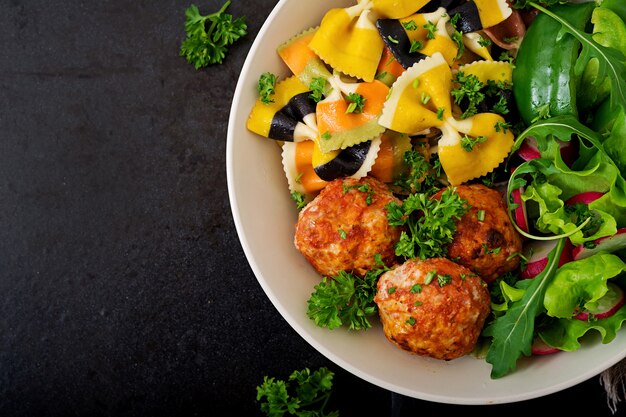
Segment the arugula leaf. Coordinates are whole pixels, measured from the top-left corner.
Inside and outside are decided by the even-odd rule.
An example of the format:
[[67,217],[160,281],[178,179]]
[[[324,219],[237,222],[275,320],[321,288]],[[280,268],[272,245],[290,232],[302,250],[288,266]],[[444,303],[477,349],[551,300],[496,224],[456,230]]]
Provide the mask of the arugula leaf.
[[574,70],[577,75],[581,75],[591,59],[595,57],[598,61],[598,65],[597,80],[603,80],[607,75],[610,78],[612,87],[610,93],[611,106],[614,108],[620,106],[626,110],[626,80],[623,75],[626,74],[626,64],[623,55],[615,49],[605,47],[594,41],[592,35],[579,30],[574,27],[566,20],[547,9],[531,1],[528,4],[540,11],[551,17],[562,25],[564,31],[568,32],[573,36],[581,43],[582,47],[579,57],[576,62]]
[[377,307],[374,301],[377,289],[376,284],[379,276],[388,269],[383,263],[380,255],[376,255],[376,261],[380,268],[370,270],[361,278],[342,270],[334,277],[324,277],[321,283],[314,287],[314,291],[308,301],[307,316],[314,321],[316,325],[331,329],[338,328],[347,323],[349,330],[366,330],[372,326],[367,317],[374,315],[377,311]]
[[502,377],[516,369],[517,360],[523,355],[530,356],[532,343],[534,336],[535,319],[543,310],[544,296],[549,283],[558,268],[558,263],[565,244],[565,238],[560,238],[555,247],[548,255],[548,262],[543,271],[532,280],[522,280],[530,282],[521,300],[512,303],[505,314],[498,317],[483,330],[483,336],[492,336],[492,341],[485,360],[492,365],[491,377],[495,379]]
[[[197,69],[214,64],[221,64],[227,52],[227,48],[247,33],[247,27],[244,16],[233,20],[233,16],[225,12],[232,1],[228,0],[219,11],[205,16],[201,15],[197,6],[193,4],[185,11],[186,18],[185,29],[187,36],[181,45],[180,54]],[[206,26],[210,23],[208,30]]]
[[455,188],[446,188],[439,199],[430,198],[425,194],[411,194],[400,204],[392,202],[386,206],[389,224],[395,226],[407,226],[408,232],[403,231],[395,249],[396,255],[402,256],[406,259],[418,257],[424,259],[435,257],[444,257],[447,253],[447,247],[453,239],[456,231],[456,223],[468,210],[467,201],[462,199],[456,192]]
[[[325,414],[324,409],[330,397],[334,373],[325,367],[322,367],[312,373],[308,368],[294,371],[290,376],[288,381],[277,380],[273,377],[265,376],[262,384],[257,387],[257,401],[266,400],[260,403],[261,410],[269,417],[281,417],[286,414],[301,417],[338,417],[339,413],[335,410]],[[291,389],[290,382],[297,382],[296,390]]]

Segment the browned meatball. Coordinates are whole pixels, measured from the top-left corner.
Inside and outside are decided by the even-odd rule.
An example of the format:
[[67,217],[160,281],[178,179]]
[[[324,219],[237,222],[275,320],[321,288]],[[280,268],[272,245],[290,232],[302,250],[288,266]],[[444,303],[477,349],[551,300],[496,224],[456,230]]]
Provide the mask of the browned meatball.
[[[448,257],[454,261],[469,268],[482,277],[485,282],[491,283],[505,273],[516,269],[519,265],[520,258],[514,254],[520,254],[522,247],[522,239],[511,223],[502,195],[497,191],[481,184],[457,185],[456,190],[460,197],[468,202],[470,208],[462,218],[456,223],[456,231],[454,239],[448,247]],[[443,190],[435,194],[432,198],[440,198]]]
[[400,203],[385,184],[373,178],[366,177],[359,180],[344,178],[329,182],[316,198],[300,211],[296,227],[294,242],[296,247],[321,275],[334,277],[340,271],[346,271],[361,276],[376,266],[375,255],[380,254],[384,263],[388,266],[394,266],[397,261],[394,247],[400,236],[401,229],[389,225],[385,206],[392,201]]
[[455,359],[470,353],[474,348],[485,321],[490,313],[490,296],[486,284],[479,276],[468,269],[445,258],[432,258],[427,260],[411,259],[400,266],[383,274],[379,279],[377,293],[374,300],[377,304],[384,332],[388,340],[404,350],[420,355],[445,360]]

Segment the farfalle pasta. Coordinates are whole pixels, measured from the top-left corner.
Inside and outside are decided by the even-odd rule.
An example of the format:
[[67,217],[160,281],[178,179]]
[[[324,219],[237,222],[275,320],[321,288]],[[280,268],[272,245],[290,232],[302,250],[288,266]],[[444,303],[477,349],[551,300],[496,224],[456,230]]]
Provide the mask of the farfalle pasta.
[[[452,71],[442,55],[436,52],[432,57],[423,60],[407,70],[392,86],[392,93],[386,102],[379,123],[390,129],[409,134],[423,133],[434,127],[441,131],[441,137],[438,142],[438,153],[440,162],[451,185],[456,185],[486,175],[503,162],[513,146],[513,134],[502,126],[505,121],[502,116],[491,113],[482,113],[463,120],[454,117],[451,110]],[[510,64],[486,61],[461,67],[471,73],[476,73],[478,79],[501,81],[510,80]],[[464,145],[463,139],[472,146]]]
[[305,86],[309,86],[314,79],[320,77],[326,79],[331,78],[331,73],[319,57],[308,47],[318,28],[312,28],[297,35],[280,45],[277,49],[278,54],[291,71]]
[[378,34],[374,21],[376,16],[372,12],[372,2],[368,0],[360,0],[357,4],[348,8],[335,8],[326,13],[319,28],[310,42],[309,46],[320,58],[337,71],[356,77],[369,82],[373,81],[382,52],[384,43]]
[[295,75],[277,83],[273,100],[269,103],[265,103],[258,99],[253,108],[247,122],[247,129],[267,138],[284,141],[296,141],[315,138],[317,134],[315,115],[315,107],[316,103],[309,98],[309,90]]
[[270,103],[258,100],[250,114],[248,128],[262,136],[279,141],[282,147],[283,166],[290,190],[312,196],[335,178],[372,176],[392,186],[409,172],[405,154],[414,150],[441,165],[442,184],[458,185],[481,177],[495,170],[511,150],[513,139],[503,112],[494,110],[499,104],[486,100],[472,109],[467,99],[453,94],[459,83],[459,75],[475,80],[475,94],[483,94],[488,89],[498,98],[510,95],[511,63],[493,60],[492,48],[482,29],[504,21],[511,10],[505,0],[471,0],[462,2],[447,0],[358,0],[351,7],[330,9],[318,25],[298,33],[278,46],[277,53],[293,75],[276,84]]
[[452,86],[452,73],[448,64],[440,53],[436,53],[432,56],[417,63],[407,70],[392,86],[392,91],[385,103],[379,123],[386,128],[411,135],[423,133],[434,127],[439,127],[443,124],[445,119],[451,115],[451,106],[450,93]]
[[[378,122],[378,118],[382,112],[383,104],[390,88],[378,80],[370,82],[361,82],[355,83],[342,81],[340,77],[336,75],[328,80],[333,89],[328,96],[317,104],[316,110],[317,124],[320,134],[320,149],[324,152],[328,152],[349,147],[371,139],[378,136],[385,130]],[[349,98],[351,94],[363,98],[363,107],[358,111],[348,111],[351,104]]]

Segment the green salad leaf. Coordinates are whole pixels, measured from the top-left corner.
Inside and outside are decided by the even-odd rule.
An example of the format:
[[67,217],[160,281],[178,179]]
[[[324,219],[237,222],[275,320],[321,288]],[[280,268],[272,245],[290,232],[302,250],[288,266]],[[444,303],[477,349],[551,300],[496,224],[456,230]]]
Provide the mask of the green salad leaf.
[[555,247],[548,255],[547,265],[541,273],[531,280],[522,280],[517,283],[529,284],[520,301],[512,302],[505,313],[489,323],[482,333],[485,336],[491,337],[492,341],[485,360],[492,365],[491,377],[495,379],[503,377],[516,368],[518,359],[523,355],[530,356],[535,326],[535,318],[544,311],[543,301],[545,292],[558,267],[559,259],[565,245],[565,238],[561,238]]
[[590,34],[579,30],[573,26],[566,20],[540,5],[534,2],[527,2],[533,7],[551,17],[562,25],[564,31],[568,32],[577,39],[581,43],[582,47],[580,54],[575,66],[575,74],[582,75],[590,60],[594,58],[598,60],[597,75],[597,80],[602,80],[609,76],[611,83],[611,90],[610,95],[611,105],[614,109],[618,106],[626,109],[626,80],[623,75],[626,74],[626,65],[624,57],[620,52],[612,48],[608,48],[597,43]]
[[566,263],[558,270],[548,286],[544,298],[544,305],[549,316],[560,318],[571,318],[574,311],[580,307],[591,308],[597,300],[607,293],[607,280],[617,276],[626,270],[626,265],[618,256],[607,253],[598,253],[587,258]]

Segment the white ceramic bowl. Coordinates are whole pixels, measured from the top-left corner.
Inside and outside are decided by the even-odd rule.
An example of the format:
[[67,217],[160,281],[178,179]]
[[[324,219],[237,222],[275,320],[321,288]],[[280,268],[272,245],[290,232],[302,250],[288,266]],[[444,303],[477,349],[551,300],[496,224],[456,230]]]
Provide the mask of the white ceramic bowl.
[[227,140],[227,172],[230,201],[235,224],[245,255],[262,288],[285,320],[313,347],[339,366],[373,384],[410,397],[442,403],[473,405],[507,403],[535,398],[563,390],[597,375],[626,356],[626,331],[621,331],[612,343],[602,345],[597,338],[575,352],[524,358],[518,362],[518,369],[509,375],[496,380],[490,378],[491,365],[483,360],[470,356],[447,362],[412,355],[403,351],[386,340],[381,327],[374,316],[374,327],[366,331],[357,332],[340,329],[330,330],[317,327],[306,315],[307,301],[320,277],[294,247],[293,238],[297,213],[294,202],[290,198],[286,179],[282,169],[279,147],[274,141],[257,136],[246,129],[246,121],[257,97],[256,84],[261,73],[267,71],[286,76],[290,73],[275,52],[278,45],[301,31],[318,25],[325,12],[333,7],[345,7],[356,3],[351,0],[320,0],[314,1],[280,0],[261,29],[252,46],[241,72],[232,103]]

